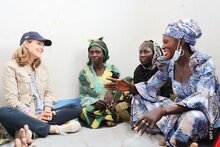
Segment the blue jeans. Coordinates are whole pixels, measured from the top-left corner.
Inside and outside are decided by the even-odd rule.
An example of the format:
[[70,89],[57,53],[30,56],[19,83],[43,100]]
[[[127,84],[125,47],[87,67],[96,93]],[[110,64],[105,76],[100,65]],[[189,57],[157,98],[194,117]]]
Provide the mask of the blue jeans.
[[50,125],[62,124],[68,121],[78,117],[81,112],[82,108],[80,104],[69,104],[71,105],[66,105],[60,108],[54,109],[56,111],[56,115],[53,116],[52,120],[47,123],[44,122],[34,118],[21,112],[14,108],[10,107],[4,107],[0,108],[0,122],[5,128],[8,132],[10,134],[13,136],[14,136],[15,132],[16,131],[23,127],[26,123],[29,126],[30,130],[36,133],[40,137],[46,137],[49,133]]

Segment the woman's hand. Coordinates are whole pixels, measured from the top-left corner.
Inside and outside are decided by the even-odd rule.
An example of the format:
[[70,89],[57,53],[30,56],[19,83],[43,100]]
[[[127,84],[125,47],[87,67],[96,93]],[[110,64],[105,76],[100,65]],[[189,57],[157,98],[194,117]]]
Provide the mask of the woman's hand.
[[107,91],[104,97],[104,100],[107,104],[108,107],[112,107],[114,102],[112,91],[109,90],[108,93]]
[[39,115],[37,116],[30,112],[28,112],[28,115],[35,118],[44,122],[48,122],[46,117],[45,116],[44,111]]
[[51,120],[49,119],[53,117],[48,115],[51,115],[48,113],[47,115],[45,111],[43,111],[40,115],[36,116],[37,119],[43,121],[43,122],[47,122]]
[[154,127],[159,120],[161,119],[164,114],[163,110],[161,108],[157,108],[149,112],[145,113],[145,115],[137,121],[134,125],[134,130],[136,133],[140,133],[140,135],[144,135],[143,134],[147,128],[151,128],[150,129]]
[[122,92],[127,91],[131,91],[134,86],[135,85],[130,84],[128,81],[121,79],[107,78],[105,79],[112,81],[111,83],[104,84],[104,87],[110,90],[115,90],[124,91]]
[[40,115],[36,116],[30,112],[28,114],[33,117],[44,122],[47,122],[52,120],[53,115],[56,115],[56,112],[54,111],[52,111],[51,107],[47,107],[47,105],[44,109],[44,110]]
[[45,106],[44,109],[44,117],[45,117],[47,121],[51,121],[54,114],[55,116],[56,114],[56,112],[51,110],[53,109],[52,108],[47,106]]
[[162,105],[159,107],[149,112],[148,112],[141,118],[135,123],[134,127],[134,131],[138,132],[136,133],[140,132],[141,136],[143,134],[145,130],[149,127],[149,129],[153,128],[156,124],[162,117],[163,116],[173,114],[180,114],[184,112],[188,111],[188,108],[182,106],[177,104],[170,104],[166,105]]

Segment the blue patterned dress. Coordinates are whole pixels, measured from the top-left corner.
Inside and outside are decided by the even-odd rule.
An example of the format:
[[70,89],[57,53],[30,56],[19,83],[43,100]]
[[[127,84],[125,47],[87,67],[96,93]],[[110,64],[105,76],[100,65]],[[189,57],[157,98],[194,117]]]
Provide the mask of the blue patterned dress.
[[[167,145],[176,146],[176,140],[179,140],[183,142],[187,143],[191,141],[196,141],[199,139],[210,138],[214,137],[211,130],[214,128],[219,128],[220,124],[219,118],[220,98],[220,92],[219,83],[216,76],[215,67],[212,60],[209,56],[198,51],[195,51],[193,55],[190,58],[189,66],[192,72],[190,79],[186,83],[182,83],[175,81],[174,76],[174,61],[162,61],[159,68],[160,70],[147,82],[142,82],[135,85],[139,93],[139,94],[134,96],[132,103],[132,122],[136,121],[147,112],[152,110],[162,105],[166,105],[172,103],[174,103],[188,108],[190,110],[181,114],[177,114],[169,115],[162,117],[160,121],[157,122],[157,125],[164,134]],[[170,99],[156,95],[159,88],[165,83],[168,78],[170,78],[172,82],[173,91],[176,96],[175,102],[170,100]]]

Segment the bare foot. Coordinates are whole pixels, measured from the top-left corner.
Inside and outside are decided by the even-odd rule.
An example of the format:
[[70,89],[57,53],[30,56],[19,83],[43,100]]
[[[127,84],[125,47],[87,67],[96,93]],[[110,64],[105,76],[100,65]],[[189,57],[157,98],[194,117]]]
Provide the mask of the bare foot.
[[112,127],[116,126],[116,123],[115,123],[111,121],[106,121],[106,125],[110,127]]
[[27,142],[28,145],[32,144],[32,133],[29,129],[28,125],[24,125],[24,128]]
[[159,142],[159,146],[166,146],[166,143],[164,139],[161,139]]
[[27,147],[32,144],[31,134],[32,134],[27,125],[25,125],[23,129],[22,127],[18,132],[16,132],[15,138],[16,136],[14,147]]
[[14,147],[22,147],[21,140],[18,138],[16,138],[14,143]]
[[19,132],[16,133],[16,136],[15,143],[14,147],[28,147],[26,135],[25,136],[25,131],[22,127],[19,131]]
[[190,144],[190,147],[198,147],[198,143],[194,142]]

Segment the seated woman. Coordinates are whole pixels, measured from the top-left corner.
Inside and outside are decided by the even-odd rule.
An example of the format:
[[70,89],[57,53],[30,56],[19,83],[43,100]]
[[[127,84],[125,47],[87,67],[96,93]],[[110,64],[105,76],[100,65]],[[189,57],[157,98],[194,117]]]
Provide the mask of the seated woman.
[[[162,49],[164,53],[164,56],[160,58],[160,62],[159,69],[155,75],[147,82],[143,82],[133,85],[123,80],[109,78],[113,83],[109,83],[104,86],[105,87],[112,90],[120,90],[124,91],[128,90],[134,93],[139,93],[133,97],[132,106],[133,111],[132,114],[132,121],[135,122],[134,131],[138,132],[142,134],[146,131],[150,133],[152,128],[156,126],[163,132],[165,141],[163,145],[174,146],[187,146],[192,143],[195,146],[199,145],[191,142],[196,142],[201,139],[214,139],[214,130],[219,127],[220,123],[219,116],[220,103],[219,102],[220,91],[219,82],[217,81],[215,67],[211,58],[211,57],[197,50],[193,47],[196,43],[196,39],[202,35],[201,30],[197,24],[193,19],[187,19],[185,20],[180,20],[169,24],[166,29],[163,35],[163,44]],[[158,96],[158,89],[166,82],[169,77],[171,79],[174,93],[177,96],[174,102],[166,98]]]
[[[136,84],[140,82],[145,82],[149,80],[158,70],[157,65],[157,60],[161,55],[162,57],[163,53],[159,45],[153,41],[151,40],[147,40],[149,41],[145,41],[140,45],[139,50],[139,59],[141,64],[139,64],[136,68],[134,72],[134,84]],[[169,79],[167,83],[160,88],[159,95],[166,97],[174,97],[172,89],[172,85],[170,79]]]
[[48,71],[44,63],[40,59],[41,55],[44,50],[44,46],[49,46],[53,43],[51,41],[42,37],[39,33],[35,32],[28,32],[23,34],[20,41],[20,47],[16,51],[14,55],[12,60],[6,63],[3,75],[3,93],[6,100],[7,104],[14,108],[6,107],[1,110],[0,116],[1,118],[1,122],[8,132],[12,135],[26,124],[28,125],[31,131],[35,132],[38,136],[43,137],[47,136],[48,133],[55,134],[64,134],[68,132],[77,132],[81,126],[79,122],[75,121],[69,121],[78,117],[81,112],[81,104],[74,104],[65,106],[58,109],[53,109],[54,99],[49,79]]
[[108,49],[102,38],[97,39],[99,40],[92,40],[89,45],[88,50],[88,54],[89,62],[88,62],[86,67],[80,72],[79,77],[80,87],[80,91],[81,103],[83,107],[80,117],[86,124],[92,128],[98,128],[103,121],[109,126],[114,126],[116,121],[118,120],[118,117],[114,110],[113,111],[112,106],[113,96],[112,91],[109,91],[103,87],[103,84],[107,83],[109,81],[105,79],[109,77],[115,78],[118,79],[120,74],[117,68],[113,65],[108,64],[105,62],[109,59],[108,50]]
[[[133,80],[134,84],[141,82],[145,82],[149,80],[158,70],[157,65],[157,58],[163,55],[161,48],[154,42],[151,40],[147,40],[149,41],[145,41],[140,45],[139,50],[139,59],[141,63],[141,64],[137,66],[134,72]],[[129,121],[130,119],[131,104],[131,100],[133,95],[128,92],[124,92],[124,93],[125,94],[121,95],[121,99],[124,101],[119,103],[116,106],[116,111],[119,116],[120,116],[120,120],[125,121]],[[170,80],[163,86],[162,86],[158,92],[160,96],[161,95],[167,97],[173,97],[173,95],[171,82]],[[116,92],[120,97],[119,91],[116,91]],[[131,79],[126,81],[130,81],[131,84]],[[128,77],[124,78],[127,79],[127,78]]]

